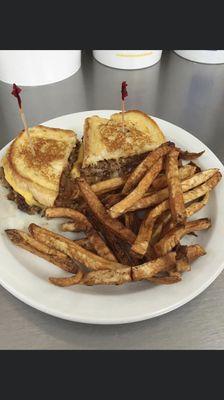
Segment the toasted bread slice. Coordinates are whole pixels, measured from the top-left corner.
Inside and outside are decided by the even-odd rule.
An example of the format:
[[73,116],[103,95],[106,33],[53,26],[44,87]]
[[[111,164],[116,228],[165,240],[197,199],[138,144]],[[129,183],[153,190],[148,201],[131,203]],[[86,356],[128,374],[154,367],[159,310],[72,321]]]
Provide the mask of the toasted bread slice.
[[131,157],[131,156],[143,154],[154,149],[166,141],[164,134],[153,119],[143,112],[136,110],[131,110],[124,113],[125,127],[124,133],[122,130],[122,113],[113,114],[110,119],[102,118],[95,116],[90,117],[85,120],[84,131],[84,155],[82,167],[85,168],[91,165],[97,164],[100,161]]
[[37,205],[41,207],[46,206],[53,206],[55,200],[58,195],[61,175],[67,164],[69,156],[77,141],[76,135],[73,131],[69,130],[51,128],[41,125],[30,128],[29,131],[35,151],[35,156],[32,155],[28,140],[26,133],[23,130],[12,143],[9,148],[3,160],[3,165],[5,177],[8,182],[16,192],[23,196],[28,206]]

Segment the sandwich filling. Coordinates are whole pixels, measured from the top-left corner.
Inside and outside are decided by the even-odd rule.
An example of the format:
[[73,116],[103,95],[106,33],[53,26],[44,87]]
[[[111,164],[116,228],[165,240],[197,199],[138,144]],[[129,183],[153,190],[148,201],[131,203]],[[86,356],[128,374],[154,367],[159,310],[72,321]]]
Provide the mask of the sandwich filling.
[[118,176],[124,176],[128,174],[147,156],[148,152],[144,153],[135,155],[134,156],[123,158],[98,161],[97,163],[81,169],[81,174],[90,184],[95,183],[99,181],[111,178]]

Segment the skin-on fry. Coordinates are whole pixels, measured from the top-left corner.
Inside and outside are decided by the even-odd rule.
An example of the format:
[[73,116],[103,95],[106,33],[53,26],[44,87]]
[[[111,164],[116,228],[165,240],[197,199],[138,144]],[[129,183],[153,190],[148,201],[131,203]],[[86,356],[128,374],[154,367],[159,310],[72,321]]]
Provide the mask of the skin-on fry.
[[182,273],[186,271],[190,271],[191,269],[190,263],[197,259],[198,258],[206,254],[206,252],[202,246],[198,244],[194,244],[196,245],[184,246],[179,246],[179,248],[177,252],[177,257],[176,270]]
[[168,142],[163,144],[153,151],[148,154],[147,156],[137,167],[131,174],[128,178],[123,188],[122,193],[126,195],[127,194],[133,190],[133,189],[139,182],[146,173],[159,159],[165,155],[174,147],[174,143],[170,142]]
[[150,278],[150,282],[154,283],[155,284],[159,284],[157,285],[163,284],[167,285],[177,283],[181,281],[183,279],[180,276],[176,275],[174,276],[157,277]]
[[82,238],[84,239],[79,239],[74,241],[75,243],[89,251],[96,253],[94,248],[92,244],[90,242],[88,238]]
[[55,285],[58,286],[62,287],[66,287],[74,285],[80,283],[84,274],[80,269],[76,274],[70,277],[56,278],[58,277],[49,277],[49,281]]
[[[195,165],[188,164],[178,169],[179,177],[180,180],[182,181],[188,178],[189,178],[195,174],[197,168],[196,165]],[[156,190],[160,190],[166,187],[167,186],[167,182],[166,175],[164,174],[155,179],[152,183],[152,185],[151,187]]]
[[207,192],[202,199],[203,200],[197,201],[196,201],[186,207],[187,218],[193,215],[203,208],[206,204],[207,205],[209,198],[209,192]]
[[110,214],[112,218],[116,218],[123,214],[124,213],[136,202],[144,196],[153,181],[160,172],[162,169],[163,164],[163,160],[161,157],[149,170],[146,174],[138,184],[135,189],[131,192],[122,200],[121,201],[110,208]]
[[169,271],[168,272],[169,277],[174,277],[181,278],[181,274],[178,270],[177,272],[176,265],[174,268]]
[[131,267],[128,267],[121,270],[121,269],[114,271],[110,271],[106,270],[102,271],[93,271],[86,274],[81,282],[81,284],[88,285],[88,286],[97,285],[119,285],[130,282],[132,281],[131,274]]
[[[150,194],[150,195],[144,197],[137,202],[131,207],[130,207],[128,211],[134,211],[147,208],[150,206],[153,206],[158,204],[167,199],[169,196],[168,188],[164,188],[158,192]],[[181,186],[182,190],[184,193],[198,186],[207,181],[212,177],[218,173],[220,174],[220,172],[216,168],[214,169],[209,169],[205,171],[196,174],[190,178],[187,179],[182,182],[181,181]]]
[[201,245],[197,244],[193,244],[195,245],[184,246],[180,246],[180,247],[177,254],[178,254],[177,258],[186,257],[189,263],[193,262],[193,261],[202,256],[206,254],[206,252],[204,248]]
[[176,223],[181,223],[185,222],[187,217],[186,215],[186,211],[183,197],[183,193],[179,176],[178,167],[178,159],[179,153],[174,149],[167,154],[166,159],[165,168],[168,187],[170,208],[171,210],[172,220]]
[[184,258],[177,260],[176,266],[176,270],[181,273],[186,272],[191,270],[191,267],[187,259],[186,258],[185,256]]
[[202,151],[198,153],[196,153],[180,150],[182,149],[176,149],[178,150],[180,154],[180,158],[183,160],[192,160],[198,158],[202,155],[204,154],[205,150]]
[[156,221],[152,234],[151,241],[150,239],[150,244],[153,245],[160,239],[163,232],[164,226],[166,226],[170,220],[171,218],[171,214],[169,210],[168,210],[161,214]]
[[211,225],[211,221],[207,218],[202,218],[204,219],[200,219],[193,221],[186,222],[184,226],[177,226],[167,233],[159,242],[155,244],[154,248],[156,253],[158,257],[164,255],[165,255],[175,247],[179,242],[183,236],[190,232],[194,231],[198,231],[208,229]]
[[5,231],[11,241],[16,245],[54,264],[65,271],[72,273],[77,273],[77,266],[73,260],[69,257],[63,253],[50,247],[45,244],[41,243],[25,232],[20,230],[12,229],[8,229]]
[[92,232],[87,233],[88,238],[90,243],[93,247],[98,255],[108,260],[117,262],[117,260],[113,253],[112,252],[108,247],[104,241],[98,233],[94,230],[90,231]]
[[176,253],[171,251],[168,255],[135,267],[128,267],[121,269],[113,270],[94,271],[84,274],[81,279],[76,280],[76,276],[69,278],[50,278],[50,281],[55,284],[61,286],[68,286],[78,284],[83,284],[91,286],[94,285],[118,285],[130,282],[133,280],[136,281],[145,279],[149,280],[155,275],[159,272],[168,270],[174,266],[176,261]]
[[141,220],[137,214],[138,213],[131,212],[130,214],[129,212],[124,215],[125,221],[125,226],[130,229],[137,235],[138,232],[141,224]]
[[105,197],[102,201],[102,202],[106,208],[107,209],[108,209],[115,204],[122,200],[123,196],[121,193],[112,193],[114,194],[110,194]]
[[90,244],[91,242],[98,255],[109,260],[113,261],[117,261],[115,257],[103,240],[97,233],[93,228],[91,223],[88,220],[86,216],[75,210],[67,208],[50,208],[46,209],[45,214],[48,218],[61,217],[67,217],[75,219],[73,222],[62,223],[62,231],[85,231],[89,238]]
[[[169,209],[170,205],[168,200],[165,200],[149,212],[149,213],[143,221],[136,239],[134,245],[132,246],[132,250],[142,255],[146,253],[148,245],[151,239],[152,233],[153,228],[156,220],[163,212]],[[217,172],[209,179],[203,184],[193,189],[188,192],[184,193],[184,203],[187,203],[201,197],[211,190],[217,185],[221,178],[221,172]]]
[[171,252],[164,257],[160,257],[156,259],[141,265],[140,266],[132,267],[132,279],[135,281],[152,278],[155,275],[162,271],[167,271],[173,267],[176,263],[176,252]]
[[46,229],[40,227],[34,224],[29,224],[29,231],[33,237],[37,240],[66,254],[73,259],[88,268],[93,270],[104,269],[114,269],[126,267],[122,264],[115,262],[109,261],[93,253],[92,253],[78,245],[73,241],[53,232]]
[[58,208],[53,207],[51,208],[47,208],[45,211],[45,216],[48,218],[63,218],[67,217],[73,220],[74,220],[74,222],[78,224],[78,226],[84,227],[84,229],[81,229],[87,231],[92,229],[92,227],[85,215],[73,209],[69,208],[58,207]]
[[91,189],[87,182],[82,178],[78,178],[77,181],[80,190],[84,199],[88,205],[94,215],[99,221],[102,224],[109,230],[114,233],[114,235],[131,244],[135,241],[135,235],[132,231],[127,228],[119,221],[110,217],[105,208],[96,195]]
[[[189,217],[193,215],[203,208],[208,202],[209,198],[209,192],[207,192],[204,196],[201,201],[196,201],[186,207],[186,213],[187,217]],[[173,228],[174,228],[175,224],[172,220],[168,220],[164,225],[161,234],[161,236],[163,236]]]
[[88,218],[98,231],[100,231],[104,238],[108,246],[114,254],[116,254],[117,261],[123,264],[130,265],[137,265],[139,262],[139,257],[131,252],[128,244],[119,238],[115,237],[111,231],[110,231],[103,225],[89,212],[88,214]]
[[134,220],[134,213],[127,213],[124,215],[125,221],[125,226],[129,229],[133,230]]
[[92,191],[98,195],[98,196],[112,191],[120,188],[123,187],[127,179],[127,177],[117,177],[106,180],[98,182],[92,185],[91,186]]
[[82,224],[81,222],[75,221],[71,221],[61,224],[61,230],[65,232],[85,232],[91,228],[89,227],[87,227],[86,224]]
[[155,222],[155,219],[150,220],[149,224],[147,220],[148,219],[144,219],[141,225],[136,239],[134,243],[130,249],[136,253],[143,255],[146,253],[151,239],[154,226]]

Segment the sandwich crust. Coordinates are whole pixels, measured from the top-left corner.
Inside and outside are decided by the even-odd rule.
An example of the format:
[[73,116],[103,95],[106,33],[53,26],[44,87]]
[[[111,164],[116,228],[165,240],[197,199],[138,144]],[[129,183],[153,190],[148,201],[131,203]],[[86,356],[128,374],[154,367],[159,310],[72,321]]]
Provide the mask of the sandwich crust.
[[125,123],[125,131],[122,130],[122,114],[120,113],[113,114],[110,119],[102,118],[98,116],[94,116],[86,118],[84,126],[84,156],[82,168],[85,168],[91,165],[96,165],[99,161],[131,157],[131,156],[141,154],[153,150],[161,144],[165,142],[166,140],[164,135],[154,120],[142,111],[136,110],[131,110],[126,112],[124,117]]
[[28,205],[47,206],[53,206],[55,200],[58,194],[61,174],[67,163],[70,154],[77,141],[76,134],[70,130],[57,129],[39,125],[29,129],[35,152],[35,156],[33,157],[29,147],[29,143],[25,132],[23,130],[12,143],[9,148],[3,160],[3,166],[6,179],[15,191],[22,195],[25,199]]

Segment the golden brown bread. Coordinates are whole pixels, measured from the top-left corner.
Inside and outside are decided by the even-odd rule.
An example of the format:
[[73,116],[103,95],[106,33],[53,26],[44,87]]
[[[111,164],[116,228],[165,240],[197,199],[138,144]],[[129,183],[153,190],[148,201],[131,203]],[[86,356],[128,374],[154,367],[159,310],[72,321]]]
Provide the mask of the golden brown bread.
[[61,174],[67,163],[70,154],[77,141],[76,135],[73,131],[69,130],[51,128],[41,125],[30,128],[29,131],[35,152],[35,156],[32,155],[26,134],[23,130],[11,144],[2,162],[6,179],[15,191],[23,196],[29,205],[48,206],[53,206],[55,199],[58,194]]
[[84,157],[82,167],[87,167],[96,164],[98,161],[124,158],[150,151],[154,149],[166,141],[164,134],[153,119],[143,112],[138,110],[132,110],[125,112],[124,118],[125,122],[125,132],[122,131],[122,118],[121,113],[113,114],[110,119],[102,118],[96,115],[88,118],[86,118],[84,126]]

